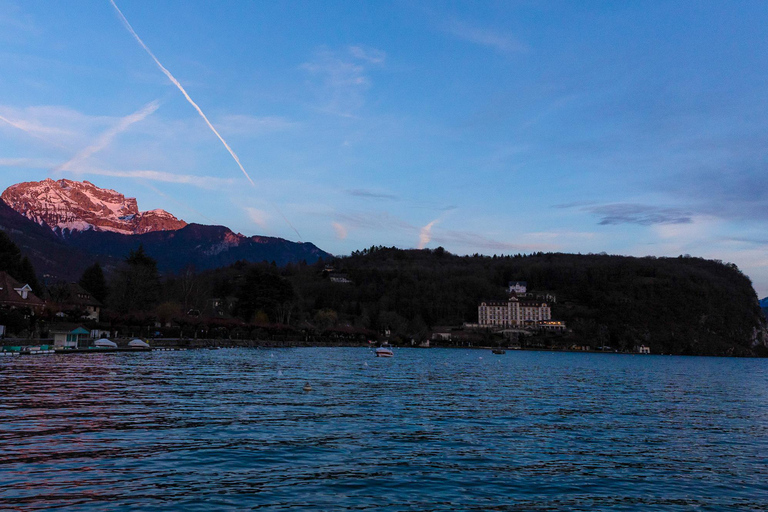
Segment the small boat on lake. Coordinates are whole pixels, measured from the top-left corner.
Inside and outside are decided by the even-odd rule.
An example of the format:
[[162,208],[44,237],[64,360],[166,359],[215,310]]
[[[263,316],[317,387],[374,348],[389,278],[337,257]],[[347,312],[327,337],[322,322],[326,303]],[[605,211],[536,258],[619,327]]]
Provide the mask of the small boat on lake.
[[383,344],[375,350],[376,357],[393,357],[394,353],[391,346],[387,343],[383,343]]
[[505,354],[505,350],[500,348],[494,348],[493,350],[492,348],[492,353],[495,354]]

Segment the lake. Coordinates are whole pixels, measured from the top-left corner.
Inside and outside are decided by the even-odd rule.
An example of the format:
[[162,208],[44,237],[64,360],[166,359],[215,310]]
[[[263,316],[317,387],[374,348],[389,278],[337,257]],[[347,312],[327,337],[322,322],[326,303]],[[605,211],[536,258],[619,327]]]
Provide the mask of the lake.
[[[768,506],[768,360],[514,351],[499,356],[480,349],[397,349],[394,359],[375,358],[368,348],[297,348],[293,349],[238,349],[14,357],[0,360],[0,509],[23,510],[361,510],[765,510]],[[308,381],[313,391],[301,391]]]

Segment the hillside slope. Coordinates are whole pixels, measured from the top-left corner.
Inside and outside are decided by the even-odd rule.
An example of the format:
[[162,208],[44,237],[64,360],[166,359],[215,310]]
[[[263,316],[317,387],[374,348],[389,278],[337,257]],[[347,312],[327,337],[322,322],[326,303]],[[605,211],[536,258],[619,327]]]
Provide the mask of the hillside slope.
[[183,228],[173,231],[156,231],[139,235],[123,235],[116,233],[90,231],[74,232],[68,237],[68,243],[78,247],[95,256],[115,259],[122,258],[141,244],[148,255],[156,259],[160,272],[176,272],[190,265],[199,270],[211,269],[230,265],[240,260],[255,262],[272,261],[281,266],[291,262],[299,262],[304,260],[312,264],[320,258],[328,259],[332,256],[311,243],[299,243],[271,237],[248,237],[235,233],[223,226],[212,226],[196,224],[189,224]]
[[349,276],[354,284],[338,285],[306,274],[292,277],[307,310],[333,309],[344,322],[362,318],[361,326],[382,329],[385,323],[402,325],[404,332],[412,331],[419,325],[458,325],[464,322],[477,322],[477,306],[480,299],[505,299],[508,281],[527,281],[530,292],[555,295],[552,312],[554,318],[566,321],[575,340],[597,346],[607,345],[626,349],[641,344],[649,344],[654,353],[731,355],[749,355],[763,351],[765,321],[750,280],[733,265],[696,258],[640,258],[620,256],[542,253],[526,256],[490,257],[485,256],[459,257],[440,250],[403,250],[384,248],[373,248],[350,257],[337,259],[334,264]]
[[173,273],[191,265],[201,270],[230,265],[239,260],[255,262],[272,261],[281,266],[291,262],[304,262],[313,263],[320,258],[328,259],[333,256],[318,248],[314,244],[293,242],[278,238],[257,236],[247,237],[233,232],[226,227],[189,224],[180,229],[163,231],[157,230],[141,234],[125,234],[109,231],[88,230],[67,232],[67,236],[61,237],[44,222],[40,224],[20,214],[0,200],[0,229],[6,232],[32,262],[38,275],[50,282],[58,280],[77,280],[85,268],[96,261],[100,262],[107,272],[116,267],[131,251],[143,244],[145,252],[157,260],[159,271],[166,273]]

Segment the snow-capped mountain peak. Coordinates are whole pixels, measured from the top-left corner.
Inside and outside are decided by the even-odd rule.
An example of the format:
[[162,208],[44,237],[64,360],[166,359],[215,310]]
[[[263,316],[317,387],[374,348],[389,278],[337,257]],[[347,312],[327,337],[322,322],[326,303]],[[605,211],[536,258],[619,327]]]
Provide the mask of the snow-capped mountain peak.
[[100,188],[86,180],[82,182],[64,179],[54,180],[49,178],[39,182],[27,182],[9,186],[0,197],[4,202],[16,211],[39,224],[46,224],[61,235],[66,232],[91,230],[102,231],[110,231],[123,234],[140,234],[152,231],[176,230],[185,226],[186,222],[161,209],[140,212],[135,198],[128,198],[113,190]]

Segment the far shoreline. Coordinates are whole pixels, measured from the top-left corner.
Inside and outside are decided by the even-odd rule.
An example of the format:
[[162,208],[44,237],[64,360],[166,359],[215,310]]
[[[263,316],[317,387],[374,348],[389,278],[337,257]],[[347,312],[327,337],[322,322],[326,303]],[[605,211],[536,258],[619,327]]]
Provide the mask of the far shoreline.
[[[15,350],[0,352],[0,356],[17,355],[57,355],[80,354],[137,353],[169,351],[233,349],[242,348],[266,349],[315,348],[372,348],[380,343],[354,342],[347,340],[244,340],[206,339],[183,339],[177,338],[149,339],[150,348],[131,348],[126,345],[132,338],[118,338],[113,340],[118,344],[117,348],[82,347],[75,349],[55,348],[49,339],[33,340],[3,340],[1,346]],[[481,351],[490,351],[497,349],[512,352],[541,352],[564,353],[601,354],[643,356],[719,357],[762,359],[758,356],[687,354],[643,354],[629,351],[566,349],[538,347],[522,347],[474,345],[440,345],[425,347],[406,345],[394,345],[395,350],[406,349],[422,350],[439,349],[465,349]]]

